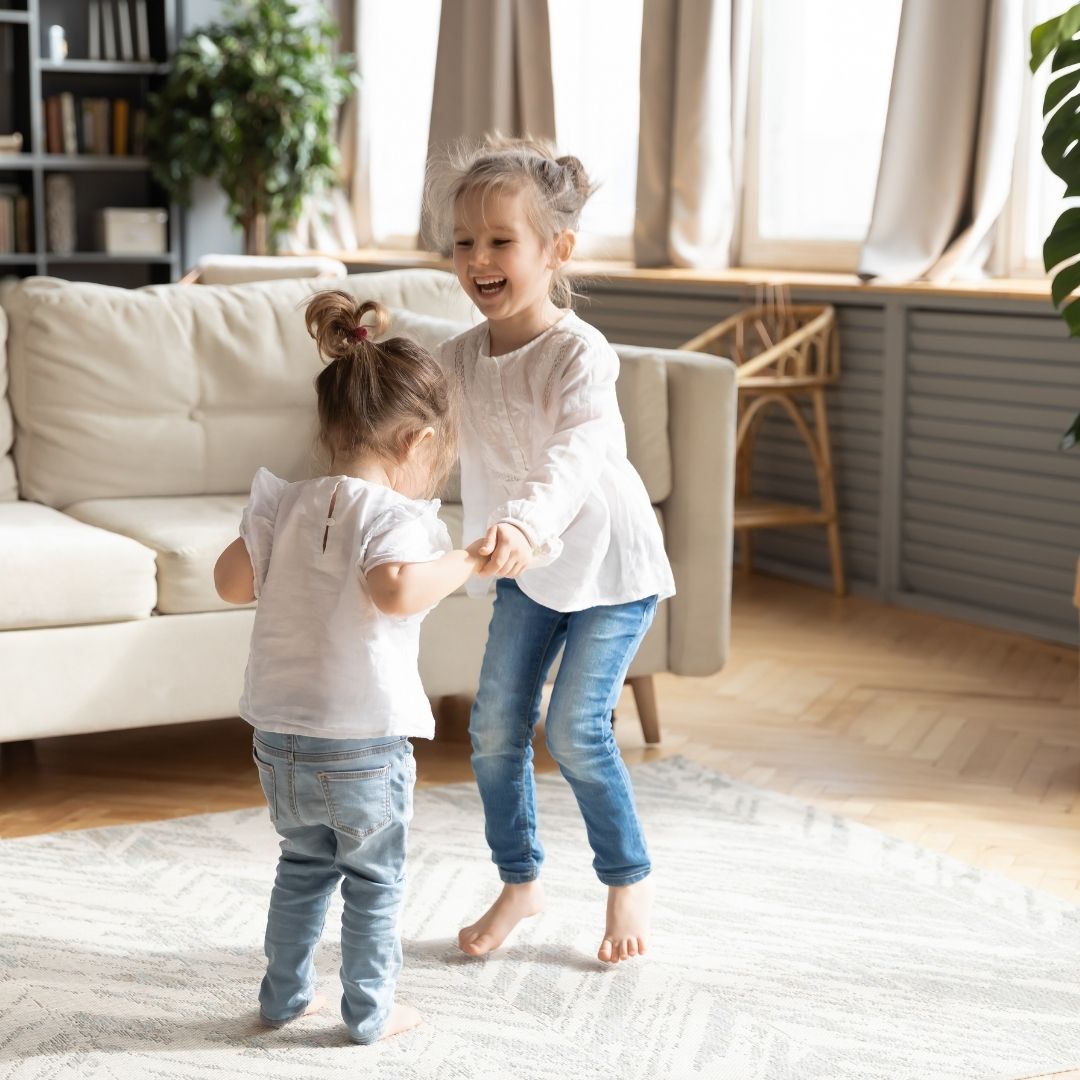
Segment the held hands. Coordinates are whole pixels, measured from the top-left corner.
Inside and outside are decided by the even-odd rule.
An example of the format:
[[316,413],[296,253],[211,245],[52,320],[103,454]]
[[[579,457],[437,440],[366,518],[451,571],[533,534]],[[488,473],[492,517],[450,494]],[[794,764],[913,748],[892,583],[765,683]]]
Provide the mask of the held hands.
[[483,538],[473,542],[467,549],[477,560],[476,574],[481,577],[516,577],[529,567],[533,559],[531,543],[520,529],[508,522],[501,522],[491,527]]

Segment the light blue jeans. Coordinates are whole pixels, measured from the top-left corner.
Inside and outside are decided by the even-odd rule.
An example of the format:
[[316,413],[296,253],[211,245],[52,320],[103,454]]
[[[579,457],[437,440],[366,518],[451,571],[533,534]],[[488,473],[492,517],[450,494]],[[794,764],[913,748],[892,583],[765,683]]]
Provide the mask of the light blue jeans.
[[302,1013],[313,998],[315,985],[314,953],[332,896],[340,881],[344,905],[341,934],[341,1013],[353,1040],[366,1045],[379,1039],[391,1009],[402,957],[398,920],[404,894],[408,823],[412,818],[415,766],[410,743],[404,738],[344,740],[280,734],[256,730],[253,752],[272,821],[281,838],[281,853],[271,897],[265,939],[267,970],[258,995],[263,1019],[275,1027]]
[[530,600],[512,579],[499,579],[479,686],[470,721],[473,765],[484,807],[486,838],[503,882],[524,883],[538,877],[544,854],[538,837],[532,745],[545,679],[561,647],[564,651],[554,684],[545,723],[547,746],[576,797],[594,855],[593,866],[603,884],[630,885],[648,876],[651,866],[643,831],[636,811],[631,782],[612,733],[611,717],[631,661],[655,614],[656,596],[620,605],[599,606],[572,613],[560,613]]

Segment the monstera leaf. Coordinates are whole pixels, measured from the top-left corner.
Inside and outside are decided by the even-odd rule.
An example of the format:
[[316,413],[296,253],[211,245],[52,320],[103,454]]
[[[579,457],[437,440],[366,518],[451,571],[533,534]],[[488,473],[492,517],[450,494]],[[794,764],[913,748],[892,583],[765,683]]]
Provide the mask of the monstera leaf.
[[[1052,53],[1051,72],[1064,72],[1051,80],[1044,97],[1043,115],[1046,120],[1043,138],[1042,155],[1048,167],[1066,183],[1065,198],[1080,196],[1080,65],[1080,4],[1076,4],[1064,13],[1035,27],[1031,35],[1031,71],[1036,71]],[[1071,336],[1080,336],[1080,242],[1080,208],[1068,208],[1059,216],[1044,244],[1043,255],[1045,269],[1053,275],[1051,292],[1054,305],[1068,326]],[[1069,449],[1080,440],[1080,418],[1079,414],[1061,440],[1062,449]]]

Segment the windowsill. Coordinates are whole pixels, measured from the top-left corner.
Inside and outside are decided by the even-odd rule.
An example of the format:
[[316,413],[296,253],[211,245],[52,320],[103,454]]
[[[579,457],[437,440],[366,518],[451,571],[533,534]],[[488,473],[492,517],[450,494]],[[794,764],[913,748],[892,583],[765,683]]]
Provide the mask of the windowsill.
[[[980,281],[891,283],[863,282],[854,274],[740,268],[714,271],[682,268],[639,268],[622,261],[581,261],[570,263],[570,275],[586,279],[649,281],[657,282],[753,286],[763,284],[810,288],[819,291],[843,293],[859,292],[870,293],[1031,300],[1050,300],[1050,281],[1044,278],[991,278]],[[433,253],[373,248],[353,251],[317,253],[336,257],[348,265],[378,265],[386,269],[421,267],[451,270],[451,262]]]

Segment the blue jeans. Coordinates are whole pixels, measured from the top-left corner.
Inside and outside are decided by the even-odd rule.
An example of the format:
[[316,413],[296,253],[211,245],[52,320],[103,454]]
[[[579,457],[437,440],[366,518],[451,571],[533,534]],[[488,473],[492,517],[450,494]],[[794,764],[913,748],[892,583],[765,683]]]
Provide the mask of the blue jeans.
[[545,724],[547,747],[576,796],[594,855],[593,866],[603,884],[627,886],[648,876],[651,865],[628,774],[613,736],[611,716],[633,656],[653,620],[657,597],[563,614],[529,599],[512,579],[499,579],[477,696],[471,716],[472,763],[484,806],[486,838],[503,882],[523,883],[538,877],[544,854],[538,838],[532,744],[545,679],[561,647],[565,649],[553,688]]
[[341,1013],[354,1042],[366,1044],[379,1039],[391,1009],[402,958],[398,920],[404,892],[408,824],[412,817],[415,768],[411,744],[404,738],[342,740],[279,734],[256,730],[253,753],[273,824],[281,837],[281,852],[270,902],[265,941],[268,966],[258,995],[262,1017],[277,1026],[302,1013],[313,998],[315,983],[313,956],[333,893],[340,882],[344,905],[341,934]]

